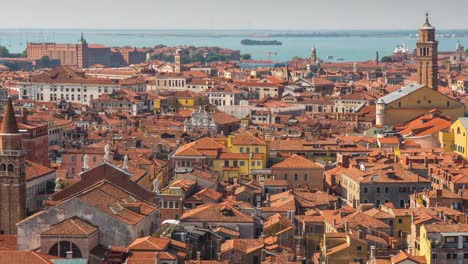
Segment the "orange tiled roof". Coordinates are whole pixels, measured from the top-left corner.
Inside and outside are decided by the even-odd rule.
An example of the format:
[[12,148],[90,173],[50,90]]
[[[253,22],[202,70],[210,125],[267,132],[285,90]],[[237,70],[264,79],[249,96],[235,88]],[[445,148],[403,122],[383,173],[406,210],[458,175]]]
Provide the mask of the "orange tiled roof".
[[245,223],[253,223],[252,217],[236,208],[228,202],[224,202],[217,204],[205,204],[184,213],[181,218],[181,222],[212,222]]
[[234,249],[235,250],[242,252],[240,253],[248,254],[260,249],[264,247],[264,243],[263,239],[232,239],[224,242],[221,246],[221,252],[223,253]]
[[41,233],[41,235],[59,235],[80,236],[88,236],[96,232],[98,229],[94,226],[78,217],[72,217],[55,225],[51,227],[47,230]]
[[295,168],[293,169],[300,168],[323,168],[322,166],[317,163],[307,159],[297,154],[294,154],[294,155],[272,166],[272,168]]
[[53,259],[62,259],[61,257],[53,256],[35,252],[33,251],[0,251],[0,263],[5,264],[11,264],[15,263],[22,264],[20,263],[29,264],[53,264]]

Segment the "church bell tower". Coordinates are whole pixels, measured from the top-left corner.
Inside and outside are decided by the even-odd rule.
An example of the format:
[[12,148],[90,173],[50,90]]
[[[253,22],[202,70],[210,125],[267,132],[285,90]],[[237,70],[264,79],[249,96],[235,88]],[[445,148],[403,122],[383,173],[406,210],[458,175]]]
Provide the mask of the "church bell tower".
[[437,61],[438,53],[438,43],[435,39],[435,28],[430,25],[428,15],[426,11],[426,20],[424,25],[420,28],[419,33],[419,40],[417,43],[416,51],[417,55],[417,71],[418,83],[429,87],[437,91],[438,83],[438,59]]
[[19,132],[11,98],[9,96],[4,114],[0,132],[0,234],[16,234],[16,223],[22,220],[26,217],[26,197],[24,154],[22,147],[22,134]]

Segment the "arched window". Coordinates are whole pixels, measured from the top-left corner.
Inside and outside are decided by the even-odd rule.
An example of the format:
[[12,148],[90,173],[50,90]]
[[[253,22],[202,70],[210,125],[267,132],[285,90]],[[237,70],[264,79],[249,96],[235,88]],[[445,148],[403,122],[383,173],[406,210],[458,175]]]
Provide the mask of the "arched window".
[[461,134],[461,130],[459,126],[457,129],[457,134]]
[[8,170],[9,172],[13,172],[14,170],[14,165],[12,164],[8,164]]
[[6,164],[1,164],[0,167],[0,171],[6,171]]
[[75,258],[81,258],[82,254],[80,250],[77,245],[70,241],[60,241],[59,243],[55,243],[50,249],[48,253],[50,255],[58,256],[61,257],[66,258],[66,254],[68,251],[72,251],[72,257]]

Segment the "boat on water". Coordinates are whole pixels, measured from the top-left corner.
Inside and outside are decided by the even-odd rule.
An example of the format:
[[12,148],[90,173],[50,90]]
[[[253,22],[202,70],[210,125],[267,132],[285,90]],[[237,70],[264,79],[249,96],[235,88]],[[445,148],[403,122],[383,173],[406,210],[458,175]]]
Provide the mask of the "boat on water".
[[341,58],[338,58],[335,60],[339,61],[343,61],[345,59]]
[[333,56],[329,55],[326,57],[326,58],[330,60],[333,59]]

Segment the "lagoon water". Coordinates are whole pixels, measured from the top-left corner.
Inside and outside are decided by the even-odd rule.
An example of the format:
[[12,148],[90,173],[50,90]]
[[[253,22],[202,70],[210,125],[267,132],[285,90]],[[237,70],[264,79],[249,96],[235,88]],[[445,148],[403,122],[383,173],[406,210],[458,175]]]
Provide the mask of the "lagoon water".
[[[416,46],[417,38],[409,36],[417,31],[394,31],[390,32],[362,31],[338,32],[340,36],[289,37],[271,37],[270,40],[278,40],[284,44],[280,46],[245,46],[240,44],[241,40],[247,38],[256,38],[263,39],[259,35],[279,32],[264,31],[260,33],[253,31],[243,31],[185,30],[100,30],[32,29],[0,29],[0,45],[6,46],[11,52],[22,52],[26,47],[27,42],[77,43],[82,31],[88,43],[115,46],[152,47],[159,44],[171,46],[187,45],[200,46],[217,46],[239,50],[243,53],[251,53],[254,59],[267,59],[267,52],[277,53],[270,56],[272,60],[286,61],[295,56],[308,57],[312,47],[316,47],[319,58],[326,60],[327,56],[333,56],[332,62],[338,59],[345,61],[354,61],[373,60],[377,50],[381,57],[392,53],[396,45],[405,44],[411,52]],[[459,34],[455,37],[438,37],[440,51],[453,51],[458,40],[468,48],[468,34]]]

